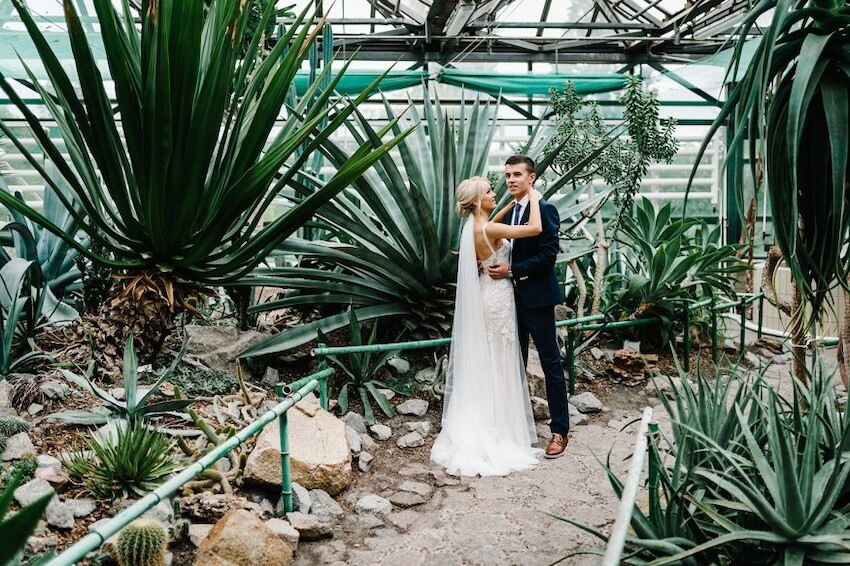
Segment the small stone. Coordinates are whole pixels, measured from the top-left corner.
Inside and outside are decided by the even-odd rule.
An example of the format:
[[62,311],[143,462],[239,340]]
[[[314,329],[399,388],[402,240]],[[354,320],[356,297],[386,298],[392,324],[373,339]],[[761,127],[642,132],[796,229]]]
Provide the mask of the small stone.
[[39,468],[50,468],[61,469],[62,465],[61,461],[57,458],[46,454],[41,454],[37,456],[36,461]]
[[34,477],[42,479],[48,482],[55,487],[61,487],[67,484],[70,480],[69,476],[61,469],[52,468],[52,467],[50,468],[37,468],[34,474]]
[[592,392],[585,392],[580,394],[571,396],[569,402],[577,408],[582,413],[600,412],[602,409],[602,403]]
[[433,492],[433,488],[429,485],[423,482],[405,481],[397,488],[402,491],[418,494],[429,499]]
[[390,389],[383,388],[379,388],[378,391],[388,400],[389,400],[393,399],[396,395],[396,393]]
[[92,499],[86,498],[82,498],[78,499],[66,499],[64,503],[71,509],[74,517],[79,518],[88,516],[96,510],[97,506],[96,502]]
[[314,489],[309,491],[312,504],[310,514],[317,517],[321,521],[325,523],[331,523],[343,516],[343,510],[335,500],[325,491],[318,489]]
[[34,416],[43,410],[44,406],[41,404],[37,403],[33,403],[28,406],[27,411],[27,412],[30,416]]
[[46,380],[39,385],[39,389],[46,399],[62,399],[70,393],[70,388],[64,384],[54,380]]
[[398,413],[404,415],[423,416],[426,414],[428,407],[428,402],[420,399],[411,399],[399,405],[396,408]]
[[62,529],[73,529],[75,525],[74,514],[71,508],[63,502],[59,501],[55,496],[49,503],[45,512],[45,519],[49,525]]
[[397,492],[389,496],[388,499],[392,504],[402,508],[407,508],[423,504],[427,502],[426,498],[418,494],[409,492],[405,492]]
[[124,388],[120,387],[114,387],[116,388],[111,388],[108,392],[111,396],[120,401],[125,399],[125,392]]
[[352,455],[356,455],[359,454],[362,448],[362,444],[360,438],[360,434],[353,428],[347,425],[346,424],[345,430],[348,443]]
[[55,490],[47,481],[40,479],[34,479],[20,486],[14,491],[13,496],[20,506],[24,506],[28,505],[48,494],[53,494],[55,497]]
[[431,433],[432,425],[429,421],[412,421],[404,423],[406,429],[411,432],[418,432],[424,437]]
[[374,458],[371,454],[365,451],[361,451],[358,457],[358,469],[364,473],[368,472],[371,468]]
[[298,512],[287,513],[287,521],[300,533],[300,539],[305,541],[316,540],[333,537],[333,531],[330,525],[323,523],[313,515],[309,515]]
[[300,533],[288,522],[278,518],[272,518],[265,521],[265,525],[274,533],[287,543],[294,550],[296,550],[300,539]]
[[402,358],[398,357],[394,357],[387,360],[386,364],[393,369],[393,373],[397,375],[401,375],[407,373],[410,369],[410,365],[408,361]]
[[367,429],[366,424],[364,418],[360,414],[349,411],[341,417],[341,420],[347,425],[359,433],[367,433]]
[[388,440],[392,435],[392,431],[390,427],[383,424],[377,423],[370,427],[371,432],[375,435],[378,440],[383,441]]
[[537,421],[544,421],[550,418],[550,414],[547,400],[537,397],[531,397],[530,399],[532,407],[533,418]]
[[21,432],[7,438],[6,448],[2,455],[2,461],[20,460],[26,457],[35,457],[37,452],[27,432]]
[[400,449],[409,448],[423,446],[425,442],[421,434],[417,432],[410,432],[397,440],[396,444]]
[[273,390],[280,381],[279,371],[272,366],[267,367],[263,376],[261,380],[261,385],[268,389]]
[[589,350],[593,358],[597,361],[601,360],[604,356],[604,351],[597,347],[593,347]]
[[188,532],[190,541],[195,547],[199,547],[200,545],[207,536],[214,525],[213,524],[197,523],[189,524]]
[[388,516],[392,511],[392,503],[387,499],[374,494],[369,494],[359,499],[355,505],[355,511],[359,514],[371,514],[382,518]]
[[371,436],[367,434],[360,434],[361,450],[374,452],[378,450],[378,446]]

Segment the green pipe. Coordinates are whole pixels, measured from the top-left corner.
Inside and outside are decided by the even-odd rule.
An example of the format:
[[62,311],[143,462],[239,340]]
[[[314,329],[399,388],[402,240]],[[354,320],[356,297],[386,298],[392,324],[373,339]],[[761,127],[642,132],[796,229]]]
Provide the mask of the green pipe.
[[606,319],[604,314],[597,314],[578,318],[559,321],[556,322],[556,327],[564,327],[568,328],[571,327],[588,322],[592,322]]
[[757,337],[760,338],[762,337],[763,325],[764,300],[764,293],[760,293],[759,302],[758,326],[757,333]]
[[[287,413],[284,412],[279,415],[279,438],[281,461],[281,495],[284,505],[285,512],[289,513],[293,511],[292,488],[291,481],[291,472],[290,453],[288,437],[288,420]],[[313,387],[319,383],[317,381]]]
[[[300,389],[307,383],[316,378],[315,375],[310,375],[302,378],[290,384],[280,384],[278,390],[278,397],[281,398],[287,396]],[[327,368],[319,368],[320,372],[325,370]]]
[[658,509],[659,498],[657,496],[660,485],[660,472],[662,464],[657,452],[657,440],[660,436],[660,429],[657,422],[649,422],[648,427],[652,444],[649,448],[648,475],[649,503],[649,517],[660,516],[660,509]]
[[[69,566],[80,561],[91,551],[101,546],[105,541],[143,513],[163,500],[235,448],[260,432],[264,427],[289,409],[306,394],[311,392],[315,387],[315,383],[309,387],[305,386],[260,417],[253,423],[222,443],[155,490],[151,492],[78,541],[65,551],[48,562],[48,566]],[[316,380],[327,377],[333,373],[332,368],[312,375]]]
[[740,329],[739,352],[739,357],[742,357],[745,351],[746,329],[745,323],[746,321],[746,306],[742,302],[738,307],[739,312],[740,316]]
[[320,346],[311,350],[311,355],[318,356],[337,354],[349,354],[356,353],[414,349],[441,346],[446,345],[451,343],[451,338],[442,338],[429,340],[382,344],[377,344],[353,346],[329,347],[324,347]]
[[576,326],[575,329],[577,331],[624,328],[636,326],[640,326],[652,324],[660,322],[658,318],[653,317],[651,318],[647,318],[631,320],[617,321],[599,324],[595,324]]
[[694,309],[710,305],[713,301],[713,297],[709,298],[703,299],[692,304],[688,306],[688,309]]

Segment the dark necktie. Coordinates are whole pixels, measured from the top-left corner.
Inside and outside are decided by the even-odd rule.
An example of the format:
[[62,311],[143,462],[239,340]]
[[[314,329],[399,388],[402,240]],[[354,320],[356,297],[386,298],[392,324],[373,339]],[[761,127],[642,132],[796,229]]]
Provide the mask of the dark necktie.
[[515,205],[513,218],[512,225],[516,225],[520,224],[521,217],[522,213],[522,207],[523,206],[518,203]]

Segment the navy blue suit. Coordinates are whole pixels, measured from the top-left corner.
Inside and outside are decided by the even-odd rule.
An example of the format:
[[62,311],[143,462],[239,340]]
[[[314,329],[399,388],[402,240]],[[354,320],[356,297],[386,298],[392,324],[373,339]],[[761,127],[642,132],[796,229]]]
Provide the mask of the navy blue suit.
[[[527,366],[529,337],[533,339],[538,352],[545,379],[547,397],[551,419],[550,428],[552,433],[566,435],[569,430],[566,383],[556,336],[554,306],[563,302],[565,298],[556,276],[554,267],[559,248],[558,230],[560,221],[557,209],[545,200],[539,202],[541,211],[542,231],[538,236],[514,239],[511,266],[515,291],[519,336],[523,360]],[[527,224],[529,219],[529,206],[525,206],[520,223]],[[504,222],[510,224],[512,214],[507,214]]]

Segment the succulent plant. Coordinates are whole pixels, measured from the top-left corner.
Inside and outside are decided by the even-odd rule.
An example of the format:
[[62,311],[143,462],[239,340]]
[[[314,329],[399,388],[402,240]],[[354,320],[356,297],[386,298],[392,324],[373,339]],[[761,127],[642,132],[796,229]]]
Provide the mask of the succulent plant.
[[155,520],[142,518],[134,521],[120,532],[116,547],[117,560],[120,566],[164,566],[168,535],[163,524]]

